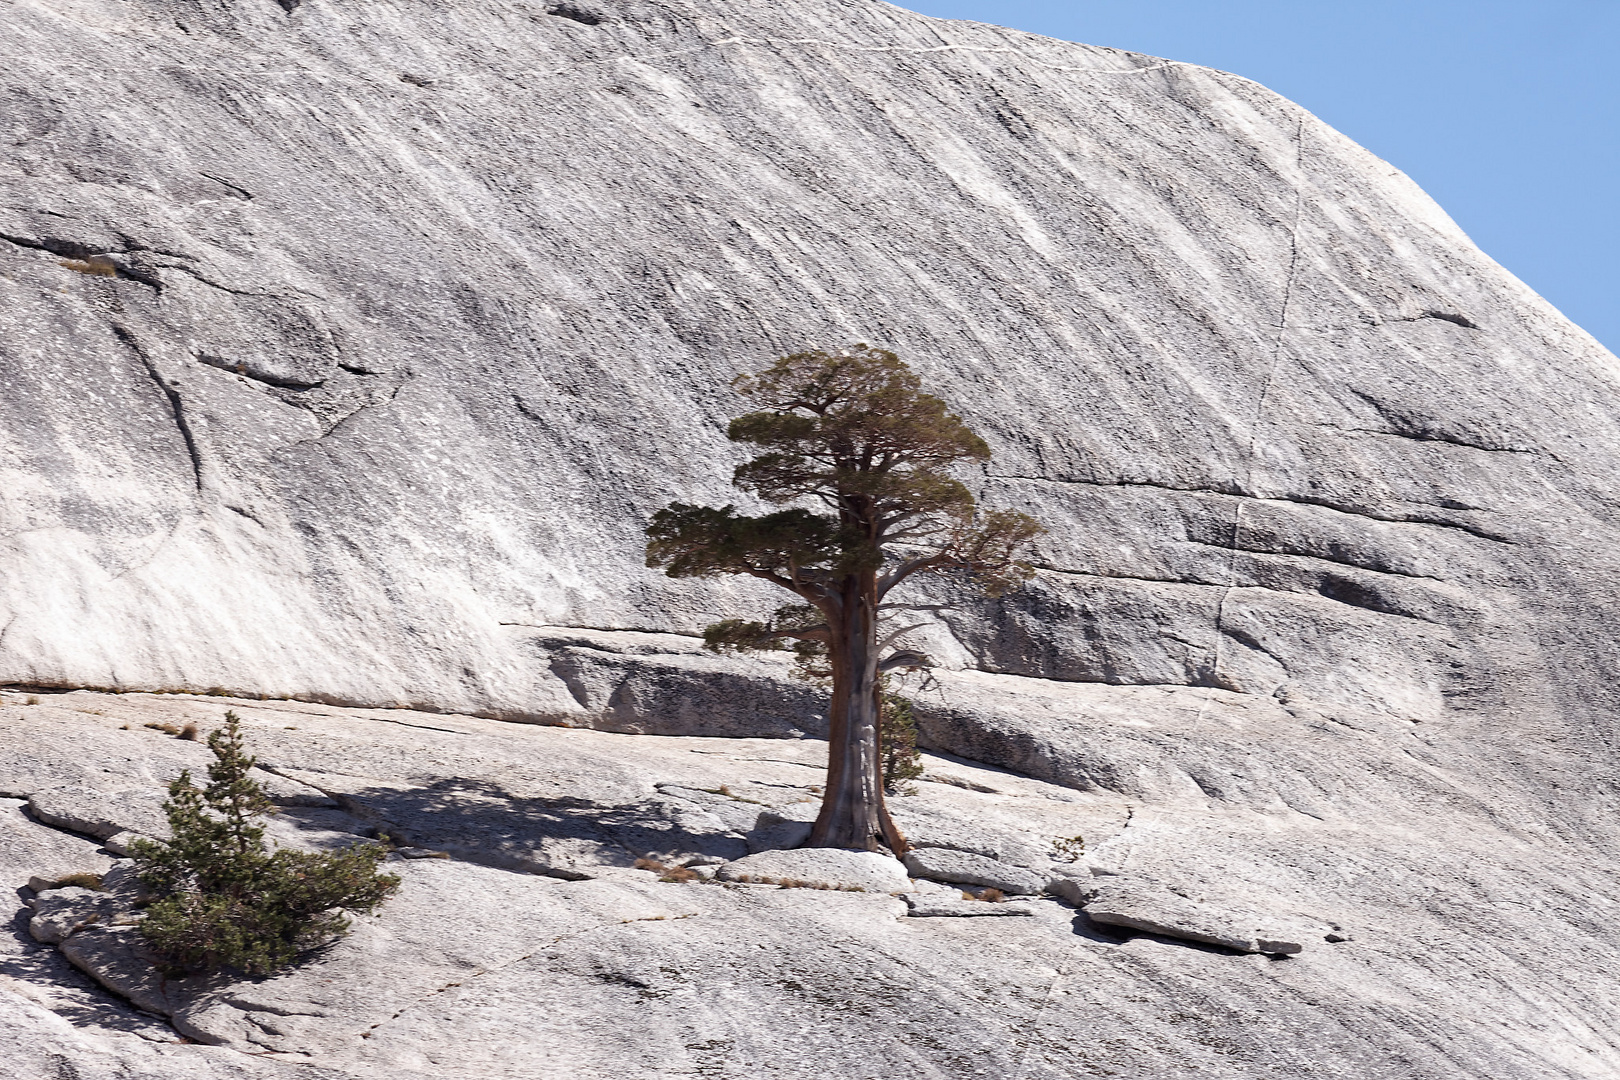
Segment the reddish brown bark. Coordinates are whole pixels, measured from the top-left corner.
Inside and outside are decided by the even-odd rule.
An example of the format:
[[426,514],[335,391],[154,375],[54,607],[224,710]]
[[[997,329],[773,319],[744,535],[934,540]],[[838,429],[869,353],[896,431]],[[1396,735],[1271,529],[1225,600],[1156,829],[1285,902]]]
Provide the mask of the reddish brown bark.
[[885,846],[898,855],[906,851],[907,845],[885,807],[878,727],[878,662],[876,575],[872,571],[846,577],[838,599],[835,631],[829,649],[833,688],[829,717],[829,749],[828,774],[822,807],[810,837],[809,846],[878,850]]

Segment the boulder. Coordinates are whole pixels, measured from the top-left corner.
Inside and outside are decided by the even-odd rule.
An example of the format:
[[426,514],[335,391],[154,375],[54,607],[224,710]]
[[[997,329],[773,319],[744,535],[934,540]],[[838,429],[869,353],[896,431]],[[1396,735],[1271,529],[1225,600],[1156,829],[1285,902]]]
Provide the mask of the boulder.
[[799,847],[809,840],[819,809],[819,802],[808,801],[762,811],[757,814],[754,826],[748,833],[749,851],[754,853]]
[[917,848],[907,854],[905,860],[906,869],[915,876],[938,881],[984,886],[1012,895],[1036,895],[1042,891],[1044,883],[1041,877],[1028,870],[1006,864],[982,855],[945,848]]
[[29,932],[37,942],[51,944],[61,943],[86,927],[97,925],[109,925],[127,911],[128,903],[109,893],[77,887],[65,887],[42,892],[35,898],[32,916],[28,923]]
[[959,918],[1013,916],[1032,916],[1037,913],[1031,904],[1019,902],[1001,902],[997,903],[959,899],[954,900],[935,896],[909,894],[905,897],[908,907],[907,916],[914,918]]
[[1083,902],[1083,910],[1092,921],[1227,948],[1240,952],[1290,955],[1302,952],[1303,944],[1282,930],[1257,928],[1259,920],[1243,913],[1218,910],[1175,893],[1158,883],[1124,877],[1098,878]]
[[715,875],[720,881],[792,884],[811,888],[844,889],[881,893],[899,892],[909,888],[910,881],[902,864],[890,856],[873,852],[823,848],[803,848],[795,850],[764,851],[724,864]]
[[897,824],[914,848],[946,848],[976,854],[1005,863],[1027,867],[1043,862],[1045,853],[1041,846],[1031,842],[1027,829],[1018,823],[1002,821],[982,814],[972,819],[966,818],[937,797],[895,798],[890,810]]
[[1058,874],[1050,876],[1045,885],[1045,891],[1062,899],[1076,906],[1083,906],[1096,894],[1097,884],[1089,873],[1083,877]]
[[4,880],[19,884],[34,878],[51,884],[71,873],[104,873],[113,862],[95,841],[57,829],[44,827],[25,813],[25,803],[19,800],[0,800],[0,873]]
[[101,846],[106,851],[120,857],[128,857],[133,855],[133,846],[137,840],[150,840],[154,838],[131,830],[120,830],[104,839]]
[[85,785],[73,785],[32,792],[28,800],[29,811],[36,817],[47,824],[73,832],[105,840],[125,831],[134,831],[157,836],[167,835],[167,823],[160,807],[167,794],[161,787],[112,789]]

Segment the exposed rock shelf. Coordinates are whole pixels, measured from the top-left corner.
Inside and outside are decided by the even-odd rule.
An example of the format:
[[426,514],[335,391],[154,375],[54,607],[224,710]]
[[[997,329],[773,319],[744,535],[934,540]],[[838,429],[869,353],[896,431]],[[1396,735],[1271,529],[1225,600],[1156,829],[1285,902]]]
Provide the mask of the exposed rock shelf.
[[[1247,1078],[1591,1078],[1609,1071],[1619,950],[1608,909],[1612,879],[1579,844],[1482,819],[1471,804],[1392,800],[1349,821],[1193,799],[1145,801],[1078,791],[955,758],[930,757],[917,794],[894,799],[896,817],[919,846],[912,879],[892,861],[881,880],[835,853],[768,852],[763,842],[813,807],[822,742],[643,736],[293,703],[77,692],[0,705],[0,790],[18,797],[69,786],[121,830],[146,826],[132,808],[158,805],[168,776],[206,763],[205,748],[146,724],[216,724],[227,704],[243,714],[252,748],[284,778],[271,834],[280,842],[321,849],[388,829],[417,844],[389,866],[405,880],[399,896],[306,966],[266,980],[159,980],[142,956],[128,918],[126,866],[79,835],[9,811],[0,868],[16,885],[77,871],[106,873],[110,893],[26,888],[1,959],[0,1048],[32,1080],[56,1060],[116,1063],[118,1078],[283,1077],[291,1064],[325,1080],[611,1077],[662,1077],[759,1071],[809,1079],[843,1068],[909,1075],[1072,1077],[1099,1070],[1141,1079],[1200,1071]],[[1026,874],[1041,892],[997,903],[971,881]],[[1085,836],[1087,864],[1061,861],[1058,839]],[[167,1025],[90,985],[62,956]]]
[[814,730],[814,699],[754,668],[689,653],[649,665],[635,640],[570,626],[692,632],[716,616],[775,604],[762,587],[668,581],[641,565],[642,526],[670,498],[725,502],[735,455],[718,422],[740,408],[726,382],[785,350],[864,339],[899,350],[992,444],[997,458],[972,482],[988,505],[1017,504],[1051,524],[1038,581],[1008,607],[969,610],[933,631],[929,647],[945,665],[1085,682],[1209,687],[1397,719],[1476,716],[1486,737],[1507,712],[1557,738],[1599,740],[1615,682],[1608,669],[1620,447],[1615,359],[1479,252],[1409,180],[1290,103],[1234,74],[979,25],[926,19],[874,0],[610,0],[562,7],[517,0],[309,3],[86,0],[8,8],[0,91],[11,134],[0,174],[0,681],[51,686],[246,692],[633,729],[679,721],[724,736]]

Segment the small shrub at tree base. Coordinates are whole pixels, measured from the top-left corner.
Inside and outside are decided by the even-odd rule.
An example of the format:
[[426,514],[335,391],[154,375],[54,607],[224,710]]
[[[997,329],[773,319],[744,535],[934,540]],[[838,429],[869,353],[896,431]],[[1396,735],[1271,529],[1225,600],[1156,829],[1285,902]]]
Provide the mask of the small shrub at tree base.
[[267,849],[258,818],[274,808],[261,787],[249,776],[256,759],[246,754],[237,715],[227,711],[225,727],[208,735],[207,744],[215,756],[205,789],[195,787],[188,770],[172,783],[164,807],[173,837],[167,842],[140,840],[132,846],[140,880],[158,895],[141,924],[141,933],[174,971],[189,973],[231,968],[249,974],[266,974],[293,963],[299,952],[344,935],[349,921],[337,909],[368,914],[397,889],[399,878],[376,872],[388,849],[384,844],[361,844],[339,852],[311,853]]
[[912,703],[890,689],[888,676],[881,676],[879,682],[880,691],[879,710],[879,740],[884,791],[891,795],[915,795],[915,786],[910,783],[923,775],[924,770],[916,743],[917,732]]

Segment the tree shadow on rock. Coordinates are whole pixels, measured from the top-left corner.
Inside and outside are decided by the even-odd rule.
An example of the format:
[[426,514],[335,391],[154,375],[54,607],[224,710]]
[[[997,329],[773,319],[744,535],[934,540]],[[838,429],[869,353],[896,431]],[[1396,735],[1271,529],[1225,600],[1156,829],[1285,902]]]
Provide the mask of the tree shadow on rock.
[[636,859],[649,855],[667,862],[700,856],[734,859],[749,853],[746,840],[696,803],[660,794],[629,804],[605,806],[574,799],[516,798],[492,783],[451,778],[419,787],[366,789],[340,797],[346,809],[365,821],[372,835],[387,835],[393,844],[442,852],[462,861],[504,869],[567,878],[588,878],[592,866],[631,866]]
[[[33,912],[25,906],[20,906],[0,934],[0,978],[12,978],[25,985],[41,988],[48,1002],[47,1008],[76,1027],[141,1034],[167,1041],[176,1037],[167,1024],[139,1011],[127,1002],[101,987],[67,960],[56,947],[35,941],[28,929]],[[20,900],[25,890],[17,889]]]

